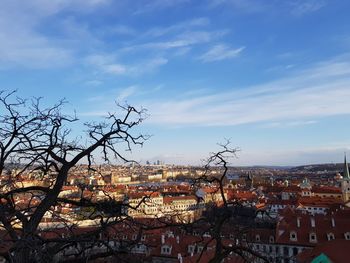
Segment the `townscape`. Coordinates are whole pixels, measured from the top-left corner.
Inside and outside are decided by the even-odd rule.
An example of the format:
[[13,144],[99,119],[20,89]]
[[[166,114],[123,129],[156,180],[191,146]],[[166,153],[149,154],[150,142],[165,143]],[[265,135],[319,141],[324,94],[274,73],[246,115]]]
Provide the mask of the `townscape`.
[[350,239],[350,103],[350,1],[317,0],[0,0],[0,263],[349,263]]
[[[314,260],[344,260],[345,254],[339,252],[349,247],[350,233],[350,176],[346,157],[343,165],[314,165],[293,168],[273,167],[228,167],[222,187],[225,203],[217,184],[203,181],[198,185],[194,181],[206,174],[215,177],[220,177],[223,172],[222,167],[214,167],[209,170],[200,167],[165,165],[159,163],[144,165],[99,165],[88,169],[87,165],[77,165],[70,174],[59,196],[78,202],[82,200],[111,204],[104,212],[96,213],[92,207],[77,206],[73,203],[59,204],[48,211],[40,224],[38,235],[48,241],[57,242],[57,238],[76,238],[83,234],[90,236],[89,245],[84,239],[84,248],[81,253],[88,254],[92,257],[108,251],[112,248],[115,254],[106,254],[100,262],[112,262],[122,250],[127,252],[123,257],[129,262],[206,262],[215,255],[216,241],[212,221],[198,221],[212,211],[226,208],[233,217],[219,228],[220,240],[228,247],[242,246],[246,248],[239,250],[233,250],[224,257],[222,262],[243,262],[247,259],[251,262],[310,262]],[[14,183],[6,182],[6,175],[1,176],[0,184],[9,188],[3,190],[10,191],[19,187],[46,186],[51,182],[43,180],[40,173],[24,173]],[[15,206],[31,209],[40,198],[40,194],[34,191],[30,194],[13,194]],[[65,248],[53,259],[58,262],[63,255],[67,259],[72,258],[72,262],[79,249],[76,244]],[[93,238],[95,228],[100,227],[100,217],[113,218],[114,222]],[[1,230],[1,251],[3,256],[11,246],[5,230]],[[16,168],[5,172],[15,174]],[[235,226],[227,224],[230,220],[234,220]]]

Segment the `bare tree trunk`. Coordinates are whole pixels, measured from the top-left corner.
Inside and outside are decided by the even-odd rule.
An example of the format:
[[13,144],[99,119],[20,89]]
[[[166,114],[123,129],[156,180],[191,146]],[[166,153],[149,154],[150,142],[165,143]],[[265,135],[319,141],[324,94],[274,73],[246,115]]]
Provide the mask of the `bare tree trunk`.
[[35,260],[33,257],[31,249],[27,247],[24,245],[23,247],[15,250],[12,258],[12,262],[15,263],[28,263],[35,262]]

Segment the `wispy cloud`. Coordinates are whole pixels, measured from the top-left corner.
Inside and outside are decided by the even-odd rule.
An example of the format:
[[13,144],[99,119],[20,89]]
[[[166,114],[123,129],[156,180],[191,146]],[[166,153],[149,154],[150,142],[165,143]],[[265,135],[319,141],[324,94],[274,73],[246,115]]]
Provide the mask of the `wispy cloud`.
[[142,5],[135,10],[133,14],[138,15],[142,14],[159,10],[172,7],[183,4],[189,2],[189,0],[152,0],[150,1],[145,2],[147,3],[142,3]]
[[317,11],[325,6],[326,6],[326,1],[320,0],[298,0],[300,1],[295,1],[291,2],[291,8],[292,6],[291,12],[293,15],[300,16]]
[[315,120],[296,120],[296,121],[278,122],[273,122],[264,124],[262,127],[269,128],[287,128],[299,126],[302,126],[315,124],[318,122]]
[[318,11],[322,8],[327,5],[326,0],[295,0],[273,1],[251,0],[211,0],[208,7],[213,8],[221,6],[226,6],[230,8],[235,12],[246,14],[269,12],[272,13],[277,13],[275,12],[277,9],[279,14],[281,10],[285,11],[294,16],[301,16]]
[[[267,124],[272,123],[289,126],[310,125],[315,123],[320,118],[345,114],[350,114],[350,108],[348,102],[350,95],[350,63],[347,55],[338,58],[311,65],[305,69],[292,72],[289,76],[260,85],[242,88],[226,89],[226,91],[201,93],[191,96],[185,94],[162,100],[140,99],[136,102],[148,108],[151,115],[148,121],[154,123],[162,125],[185,126],[228,126],[253,123]],[[90,115],[102,115],[104,111],[96,111]]]
[[116,63],[112,64],[109,64],[101,65],[102,69],[105,73],[109,73],[115,75],[123,75],[127,73],[127,72],[131,70],[127,68],[127,66],[121,64],[117,64]]
[[117,25],[110,27],[109,30],[108,30],[110,34],[126,35],[135,36],[137,33],[137,31],[133,28],[129,26],[123,25]]
[[198,31],[186,31],[177,35],[173,37],[169,40],[156,41],[148,42],[128,47],[123,50],[128,51],[145,49],[162,50],[175,49],[193,46],[194,45],[206,43],[220,38],[227,34],[229,30],[221,30],[211,31],[202,30]]
[[212,48],[198,58],[204,62],[210,62],[223,60],[233,58],[238,56],[245,48],[246,47],[242,47],[235,49],[234,49],[224,44],[219,44],[212,47]]
[[229,6],[235,10],[246,13],[253,13],[265,11],[268,6],[269,8],[269,3],[266,3],[266,1],[252,0],[211,0],[209,4],[209,8],[210,6],[211,8],[223,5]]
[[114,75],[138,75],[151,72],[155,70],[159,67],[163,65],[167,64],[168,60],[162,57],[157,57],[146,60],[136,62],[133,64],[129,65],[118,62],[116,56],[112,54],[108,55],[91,55],[86,57],[85,61],[88,65],[92,66],[100,72],[109,74]]
[[332,60],[310,66],[309,68],[301,71],[295,72],[292,76],[257,86],[232,91],[228,90],[224,92],[184,99],[176,98],[172,100],[143,103],[143,105],[148,105],[151,114],[150,121],[156,123],[168,125],[233,125],[262,122],[288,122],[292,125],[299,125],[311,118],[323,117],[344,114],[350,114],[350,108],[348,105],[348,99],[350,96],[350,64],[345,58],[341,61],[337,60]]
[[101,86],[99,85],[103,84],[103,82],[99,80],[95,79],[91,79],[93,80],[89,80],[85,81],[85,82],[84,84],[88,86],[94,86],[92,87]]
[[[131,85],[131,86],[120,88],[112,89],[105,92],[100,92],[96,95],[91,96],[85,99],[88,102],[100,103],[104,103],[106,106],[106,101],[108,101],[106,108],[110,107],[112,104],[113,108],[115,106],[114,101],[118,103],[124,103],[129,97],[137,95],[137,93],[142,93],[142,90],[136,85]],[[82,116],[88,115],[93,116],[99,116],[106,115],[106,112],[101,112],[100,114],[98,110],[94,112],[90,112],[90,114],[82,114]]]
[[155,27],[150,29],[143,34],[143,36],[159,37],[167,34],[181,31],[185,30],[189,31],[188,30],[195,27],[201,27],[206,26],[210,24],[210,20],[208,18],[204,17],[198,17],[200,18],[196,18],[188,20],[166,27]]
[[41,0],[27,1],[26,2],[15,0],[13,1],[6,1],[2,3],[0,11],[0,68],[24,67],[27,68],[48,68],[67,65],[72,63],[74,59],[73,50],[66,45],[57,42],[57,39],[52,39],[46,35],[38,31],[38,25],[46,18],[65,10],[81,12],[87,11],[105,4],[110,1],[104,0],[89,0],[85,1],[79,0],[72,1],[62,0],[45,1]]
[[118,96],[117,99],[118,102],[122,102],[125,101],[125,100],[136,92],[137,88],[136,86],[130,86],[120,91]]
[[244,149],[240,154],[240,158],[235,161],[236,164],[241,165],[292,165],[294,166],[310,164],[331,163],[340,163],[343,159],[343,155],[344,151],[349,151],[350,147],[349,142],[343,142],[338,145],[326,145],[322,147],[313,147],[300,149],[268,150],[270,151],[262,150],[253,150],[253,149],[244,151]]

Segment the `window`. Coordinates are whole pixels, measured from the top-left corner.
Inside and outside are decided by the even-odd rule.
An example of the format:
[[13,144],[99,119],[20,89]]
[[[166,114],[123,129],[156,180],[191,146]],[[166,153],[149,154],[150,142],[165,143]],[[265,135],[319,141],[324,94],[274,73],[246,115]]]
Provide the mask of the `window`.
[[346,232],[345,234],[344,232],[344,236],[346,240],[350,240],[350,232]]
[[188,248],[188,253],[194,253],[195,247],[194,245],[189,245]]
[[291,231],[290,234],[290,240],[293,241],[297,241],[297,233],[295,231]]
[[317,238],[315,233],[310,233],[309,236],[309,241],[315,243],[317,242]]
[[274,243],[274,238],[275,237],[271,236],[270,235],[269,240],[270,243]]
[[260,235],[256,235],[256,241],[259,242],[260,242]]
[[141,241],[145,241],[146,240],[146,236],[144,235],[141,236]]
[[171,247],[164,245],[166,246],[162,246],[161,251],[162,254],[171,254]]
[[208,232],[204,232],[203,237],[210,237],[210,233]]
[[335,238],[334,234],[332,233],[328,233],[327,235],[327,239],[330,240],[334,240]]
[[293,249],[293,254],[295,257],[298,253],[298,249],[299,248],[295,247]]

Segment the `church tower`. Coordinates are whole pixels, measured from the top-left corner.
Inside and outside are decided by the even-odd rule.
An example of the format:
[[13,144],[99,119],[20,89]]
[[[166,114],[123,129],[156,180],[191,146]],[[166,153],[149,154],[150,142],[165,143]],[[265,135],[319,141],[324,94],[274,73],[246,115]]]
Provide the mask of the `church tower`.
[[312,196],[312,187],[310,181],[307,177],[305,177],[302,182],[299,186],[301,191],[301,195],[304,197],[308,197]]
[[343,178],[341,182],[341,187],[343,199],[344,202],[348,202],[350,199],[350,177],[349,170],[346,158],[346,155],[344,155],[344,163],[343,174]]
[[249,172],[248,170],[248,174],[245,180],[245,184],[247,189],[249,190],[253,189],[254,185],[253,184],[254,180],[253,175],[250,170]]

